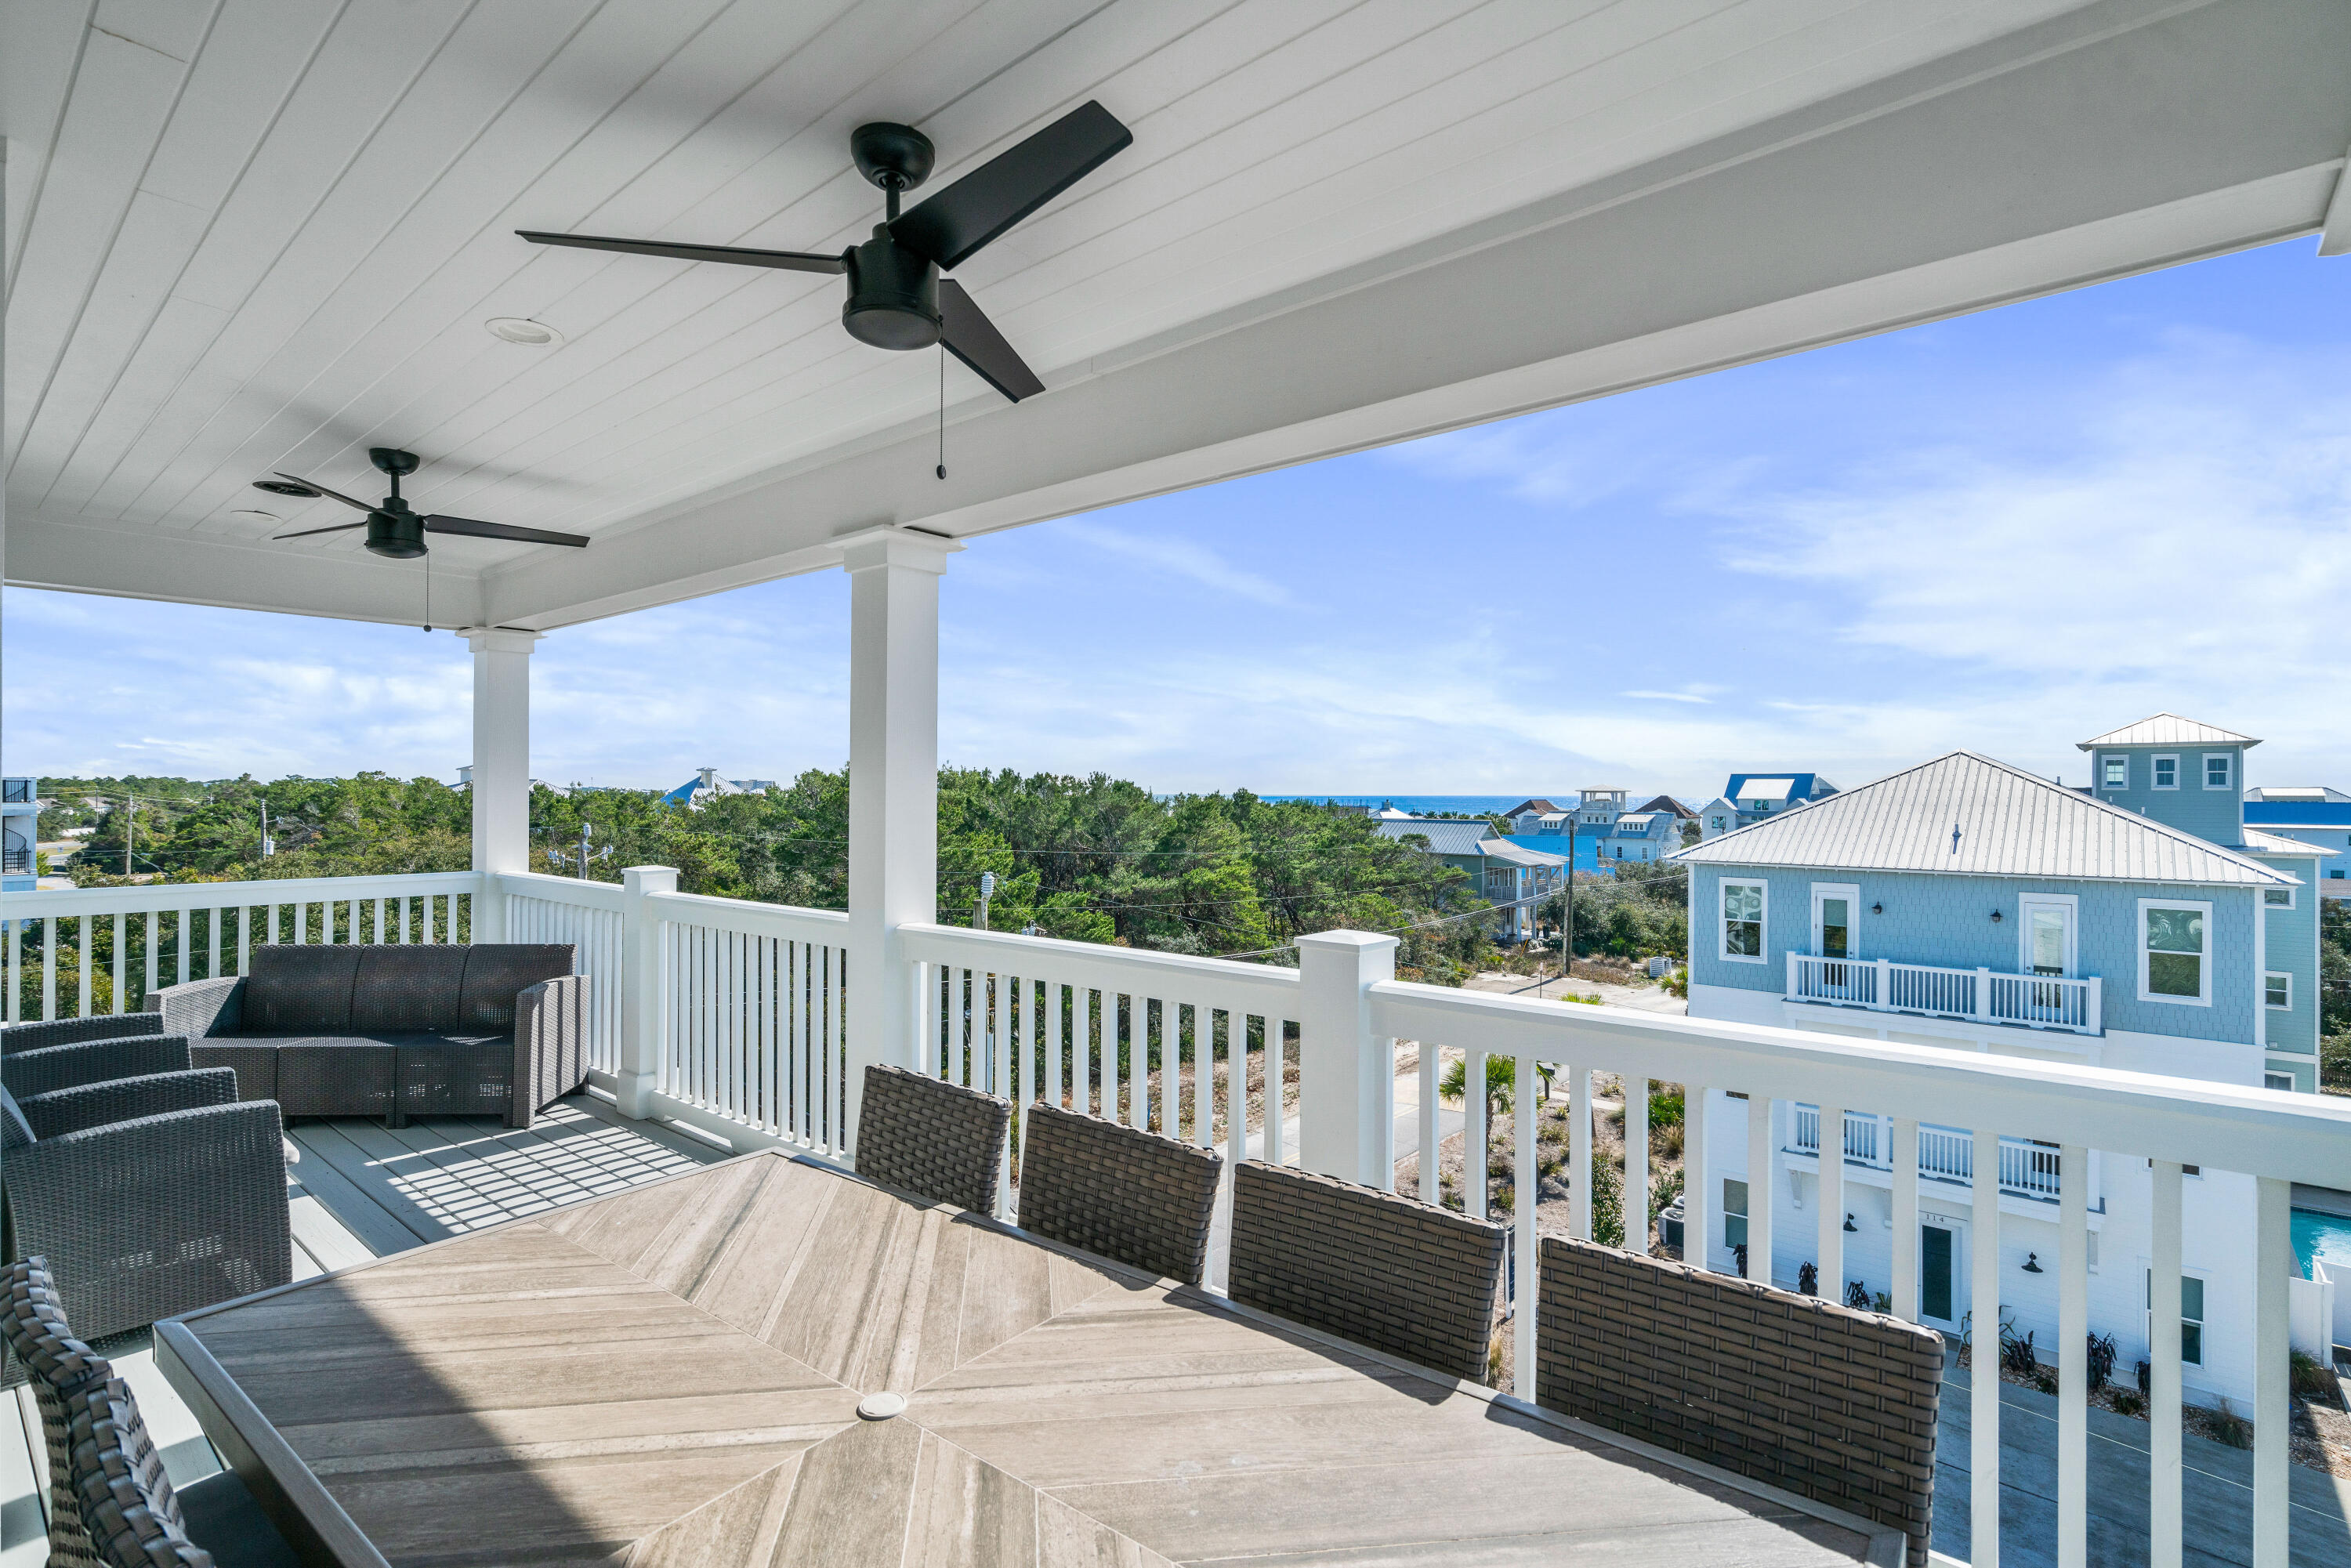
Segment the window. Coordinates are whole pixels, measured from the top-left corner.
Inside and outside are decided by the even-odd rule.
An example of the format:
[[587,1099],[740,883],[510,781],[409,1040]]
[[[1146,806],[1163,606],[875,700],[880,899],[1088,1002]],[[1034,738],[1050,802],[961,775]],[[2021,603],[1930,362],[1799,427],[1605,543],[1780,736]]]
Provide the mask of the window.
[[2208,949],[2210,904],[2140,900],[2139,906],[2142,933],[2139,959],[2139,999],[2198,1005],[2210,1005]]
[[1725,881],[1721,884],[1722,936],[1721,956],[1729,962],[1765,963],[1763,925],[1766,917],[1766,885],[1759,882]]
[[2109,789],[2127,789],[2128,780],[2129,760],[2126,755],[2101,757],[2100,772],[2101,787]]
[[2271,1009],[2283,1009],[2292,1008],[2290,973],[2270,972],[2264,975],[2264,1004]]
[[[2201,1333],[2204,1317],[2204,1281],[2183,1273],[2181,1278],[2180,1324],[2180,1349],[2182,1364],[2201,1365]],[[2152,1284],[2151,1270],[2147,1271],[2146,1296],[2149,1308],[2149,1337],[2152,1342]]]
[[2204,754],[2204,788],[2208,789],[2227,789],[2232,788],[2233,777],[2232,754],[2225,752]]
[[2294,906],[2294,888],[2289,887],[2272,887],[2263,889],[2263,904],[2269,907],[2281,907],[2290,909]]
[[2179,758],[2175,756],[2158,756],[2152,758],[2153,772],[2151,785],[2152,789],[2163,790],[2175,789],[2179,787]]
[[2273,1090],[2290,1092],[2295,1090],[2295,1082],[2293,1073],[2264,1071],[2264,1087]]
[[1749,1194],[1748,1184],[1743,1180],[1725,1178],[1722,1185],[1725,1247],[1734,1248],[1743,1245],[1748,1241],[1748,1210]]

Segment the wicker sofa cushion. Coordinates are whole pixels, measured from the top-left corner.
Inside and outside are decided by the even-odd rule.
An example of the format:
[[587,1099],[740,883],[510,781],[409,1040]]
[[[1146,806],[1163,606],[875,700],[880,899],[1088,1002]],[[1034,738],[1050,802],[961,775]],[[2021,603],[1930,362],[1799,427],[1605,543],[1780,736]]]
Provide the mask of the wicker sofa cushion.
[[1945,1349],[1939,1335],[1923,1326],[1585,1241],[1547,1236],[1541,1239],[1536,1403],[1904,1531],[1912,1568],[1928,1563],[1938,1402]]
[[1508,1236],[1506,1227],[1326,1176],[1249,1160],[1236,1168],[1228,1293],[1238,1301],[1459,1377],[1483,1382]]
[[518,993],[540,982],[573,973],[575,947],[565,944],[499,944],[467,947],[458,1014],[453,1031],[471,1035],[512,1035],[516,1026],[516,1009]]
[[360,949],[348,946],[262,945],[250,949],[247,984],[244,988],[242,1032],[249,1034],[344,1034],[350,1031],[353,991]]
[[453,1031],[458,1027],[461,990],[469,949],[444,945],[371,945],[359,947],[350,1027],[354,1033]]
[[859,1174],[890,1186],[981,1214],[994,1212],[1002,1158],[1008,1142],[1010,1105],[1008,1100],[906,1070],[876,1064],[866,1068],[858,1122],[855,1165]]
[[1208,1230],[1222,1164],[1218,1153],[1040,1102],[1028,1106],[1019,1178],[1019,1225],[1030,1231],[1166,1278],[1196,1285],[1204,1270]]

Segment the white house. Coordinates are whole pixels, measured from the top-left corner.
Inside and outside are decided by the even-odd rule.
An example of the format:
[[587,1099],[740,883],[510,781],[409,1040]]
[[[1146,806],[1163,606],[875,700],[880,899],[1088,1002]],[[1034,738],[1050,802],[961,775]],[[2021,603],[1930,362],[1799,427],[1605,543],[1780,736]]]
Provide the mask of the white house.
[[1719,796],[1699,810],[1700,841],[1708,841],[1732,831],[1741,824],[1738,805],[1726,797]]

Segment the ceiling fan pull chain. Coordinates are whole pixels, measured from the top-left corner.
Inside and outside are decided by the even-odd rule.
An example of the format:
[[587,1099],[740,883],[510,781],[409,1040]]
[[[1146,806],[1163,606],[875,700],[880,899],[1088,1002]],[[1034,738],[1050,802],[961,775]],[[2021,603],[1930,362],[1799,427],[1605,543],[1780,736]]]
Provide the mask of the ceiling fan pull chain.
[[946,348],[943,340],[939,347],[938,362],[939,393],[938,409],[938,461],[936,470],[936,477],[943,481],[946,473],[944,464],[944,387]]
[[431,609],[431,597],[432,577],[431,557],[429,551],[425,555],[425,613],[423,630],[427,634],[433,631]]

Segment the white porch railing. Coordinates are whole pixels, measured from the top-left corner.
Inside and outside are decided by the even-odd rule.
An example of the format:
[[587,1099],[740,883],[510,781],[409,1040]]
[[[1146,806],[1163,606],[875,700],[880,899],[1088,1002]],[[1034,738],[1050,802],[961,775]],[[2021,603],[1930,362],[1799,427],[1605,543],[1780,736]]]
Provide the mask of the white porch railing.
[[[1571,1174],[1591,1169],[1593,1075],[1624,1082],[1625,1244],[1648,1249],[1648,1087],[1685,1086],[1685,1232],[1701,1259],[1722,1232],[1707,1128],[1710,1087],[1746,1095],[1747,1176],[1767,1182],[1778,1163],[1772,1102],[1820,1106],[1845,1130],[1846,1155],[1891,1172],[1894,1310],[1917,1318],[1919,1177],[1966,1188],[1972,1211],[1970,1312],[1980,1324],[2000,1321],[2002,1192],[2053,1197],[2059,1242],[2040,1255],[2058,1288],[2057,1560],[2085,1563],[2087,1274],[2092,1149],[2153,1162],[2152,1291],[2162,1301],[2180,1289],[2182,1166],[2253,1177],[2254,1563],[2285,1563],[2291,1184],[2351,1189],[2351,1105],[2310,1096],[1783,1030],[1477,993],[1381,979],[1376,938],[1311,937],[1300,971],[930,925],[896,931],[896,958],[859,953],[856,963],[900,963],[916,1007],[913,1037],[880,1048],[956,1081],[1008,1091],[1024,1108],[1042,1093],[1193,1141],[1393,1185],[1394,1044],[1418,1041],[1423,1147],[1434,1148],[1441,1052],[1461,1051],[1473,1083],[1491,1055],[1511,1058],[1524,1084],[1550,1063],[1572,1093]],[[465,940],[472,934],[574,942],[599,998],[591,1030],[592,1078],[632,1103],[752,1145],[779,1143],[839,1157],[854,1145],[841,1089],[862,1067],[843,1029],[850,926],[839,915],[674,894],[673,873],[635,870],[623,888],[529,874],[170,885],[6,895],[9,1012],[18,1019],[130,1009],[161,983],[240,971],[255,941]],[[2175,1563],[2181,1534],[2180,1345],[2167,1318],[2152,1339],[2151,1521],[2157,1561]],[[1970,1461],[1974,1562],[1999,1561],[1999,1423],[1976,1422]],[[1535,1360],[1536,1206],[1520,1202],[1510,1217],[1520,1297],[1512,1322],[1522,1394]],[[1781,1252],[1811,1257],[1830,1291],[1846,1279],[1842,1228],[1846,1161],[1822,1161],[1819,1235]],[[1536,1192],[1535,1095],[1515,1098],[1515,1193]],[[1468,1095],[1465,1202],[1484,1209],[1484,1099]],[[1745,1218],[1751,1258],[1774,1257],[1772,1206],[1755,1202]],[[1997,1356],[1973,1359],[1974,1409],[1999,1409]],[[1591,1182],[1572,1181],[1571,1230],[1592,1233]],[[1903,995],[1876,965],[1861,1006]],[[1426,1159],[1421,1195],[1437,1197],[1437,1160]],[[1296,1137],[1287,1126],[1294,1061]],[[96,986],[83,949],[107,965]]]
[[[1999,1170],[2001,1191],[2054,1204],[2061,1195],[2059,1147],[2006,1136],[2001,1140]],[[1918,1129],[1917,1171],[1921,1176],[1960,1186],[1972,1184],[1974,1138],[1965,1130],[1923,1124]],[[1848,1111],[1844,1113],[1846,1163],[1890,1172],[1892,1142],[1890,1119],[1872,1113]],[[1790,1153],[1817,1156],[1820,1149],[1818,1107],[1800,1104],[1793,1106]]]
[[2088,1034],[2103,1031],[2100,978],[2027,975],[1874,960],[1820,957],[1791,952],[1787,956],[1786,997],[1791,999],[1981,1022],[2013,1024]]

